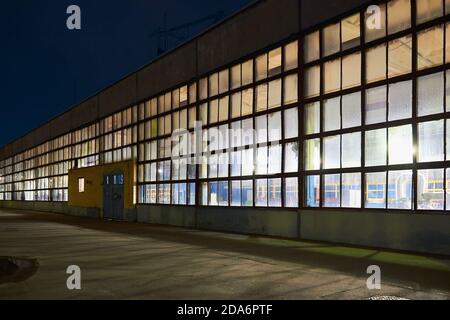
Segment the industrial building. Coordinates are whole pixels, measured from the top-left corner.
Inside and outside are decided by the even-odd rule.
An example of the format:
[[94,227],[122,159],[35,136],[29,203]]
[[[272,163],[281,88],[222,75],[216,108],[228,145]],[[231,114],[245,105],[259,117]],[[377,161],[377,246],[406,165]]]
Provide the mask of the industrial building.
[[450,0],[402,0],[380,1],[343,0],[262,0],[256,2],[34,130],[0,149],[0,207],[48,211],[76,215],[311,240],[450,255],[450,127]]

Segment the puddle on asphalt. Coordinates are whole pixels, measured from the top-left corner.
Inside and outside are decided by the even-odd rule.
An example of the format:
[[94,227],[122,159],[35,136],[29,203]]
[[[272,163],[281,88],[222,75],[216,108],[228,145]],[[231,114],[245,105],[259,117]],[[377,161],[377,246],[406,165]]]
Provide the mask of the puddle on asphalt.
[[35,274],[38,269],[39,265],[36,259],[31,259],[11,257],[0,257],[0,284],[9,283],[15,283],[24,281],[30,278]]

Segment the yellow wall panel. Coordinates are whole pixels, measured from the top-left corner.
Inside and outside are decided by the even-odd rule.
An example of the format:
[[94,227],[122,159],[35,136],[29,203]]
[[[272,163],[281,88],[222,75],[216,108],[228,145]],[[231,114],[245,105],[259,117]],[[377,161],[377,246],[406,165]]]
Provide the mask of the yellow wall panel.
[[[92,208],[103,208],[103,178],[105,174],[122,171],[124,175],[124,207],[130,209],[134,207],[135,201],[134,193],[136,181],[136,166],[134,161],[124,161],[126,162],[121,162],[85,168],[77,168],[69,171],[68,182],[69,186],[68,195],[68,202],[69,206]],[[80,178],[85,178],[85,188],[84,192],[79,192],[78,184]]]

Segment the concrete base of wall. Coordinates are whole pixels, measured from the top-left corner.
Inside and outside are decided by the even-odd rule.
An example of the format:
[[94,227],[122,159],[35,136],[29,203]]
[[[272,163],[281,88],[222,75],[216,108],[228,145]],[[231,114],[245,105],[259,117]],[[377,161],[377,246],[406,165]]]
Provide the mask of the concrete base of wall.
[[[309,240],[400,250],[434,254],[450,255],[450,216],[440,215],[367,212],[314,210],[294,210],[243,208],[238,209],[230,208],[202,208],[175,206],[159,206],[139,205],[134,209],[125,210],[125,220],[132,222],[138,222],[221,231]],[[100,218],[102,215],[100,209],[70,207],[65,203],[0,201],[0,207],[17,209],[54,212],[77,216]]]

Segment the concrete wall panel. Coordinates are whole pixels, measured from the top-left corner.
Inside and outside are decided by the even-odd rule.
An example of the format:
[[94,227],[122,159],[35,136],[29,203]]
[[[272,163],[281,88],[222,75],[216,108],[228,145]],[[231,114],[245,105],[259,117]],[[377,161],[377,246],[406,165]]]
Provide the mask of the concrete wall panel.
[[280,41],[299,31],[299,0],[277,0],[275,1],[263,0],[249,10],[242,11],[232,18],[214,29],[199,37],[198,42],[198,56],[199,74],[201,75],[211,71],[223,65],[228,64],[234,61],[272,44]]
[[170,53],[141,70],[137,73],[138,82],[137,87],[138,97],[138,101],[142,101],[158,94],[170,88],[177,86],[181,83],[187,82],[193,79],[196,75],[196,45],[195,41],[183,46]]
[[121,110],[127,107],[131,106],[136,103],[137,92],[136,89],[136,74],[133,74],[122,80],[110,87],[103,91],[99,95],[99,116],[104,117]]

